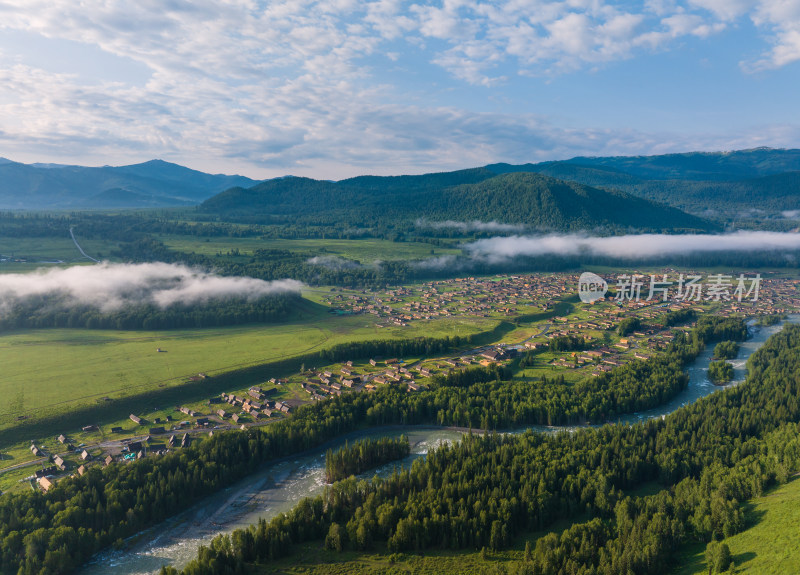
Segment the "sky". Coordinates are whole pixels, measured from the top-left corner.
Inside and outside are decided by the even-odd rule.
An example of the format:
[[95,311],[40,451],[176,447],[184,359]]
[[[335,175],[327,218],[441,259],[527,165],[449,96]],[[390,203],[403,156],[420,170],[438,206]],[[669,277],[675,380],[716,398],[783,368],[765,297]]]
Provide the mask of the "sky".
[[497,162],[519,163],[563,159],[581,155],[632,155],[701,150],[713,151],[760,147],[800,147],[800,120],[796,103],[800,87],[800,0],[649,0],[642,2],[591,0],[449,0],[429,2],[334,0],[321,1],[199,0],[0,0],[0,156],[16,161],[120,166],[158,158],[204,171],[264,178],[289,174],[334,179],[363,174],[422,173],[472,167]]

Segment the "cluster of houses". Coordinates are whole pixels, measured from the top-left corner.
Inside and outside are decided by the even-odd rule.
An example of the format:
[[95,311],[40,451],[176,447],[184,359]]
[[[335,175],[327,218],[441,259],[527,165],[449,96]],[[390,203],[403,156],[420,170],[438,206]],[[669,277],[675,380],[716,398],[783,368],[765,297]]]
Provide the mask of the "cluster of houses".
[[549,274],[535,274],[523,276],[513,276],[502,278],[460,278],[429,282],[414,287],[400,287],[372,293],[365,290],[358,294],[338,294],[327,297],[325,301],[337,310],[353,313],[367,313],[375,315],[384,322],[377,326],[388,325],[404,326],[413,321],[464,315],[483,317],[498,313],[512,315],[518,312],[520,306],[537,306],[541,309],[548,309],[552,300],[561,297],[577,284],[577,276]]
[[[66,449],[70,451],[80,452],[77,456],[80,464],[74,473],[80,476],[84,475],[88,470],[87,465],[95,461],[102,462],[101,465],[108,466],[117,461],[131,461],[141,459],[148,455],[148,448],[146,444],[153,439],[149,435],[143,439],[129,441],[122,445],[121,453],[116,456],[109,454],[96,458],[91,455],[88,450],[74,447],[63,434],[57,438],[60,443],[64,444]],[[43,491],[47,492],[54,484],[54,476],[67,470],[69,466],[69,462],[59,455],[48,456],[53,465],[35,471],[32,477]],[[162,455],[168,452],[169,448],[177,446],[187,447],[191,444],[191,439],[188,433],[184,433],[181,439],[177,439],[176,435],[172,435],[166,443],[166,448],[149,449],[149,455]],[[32,445],[31,452],[35,449],[42,457],[47,455],[39,448]]]
[[[577,293],[578,274],[538,273],[526,275],[492,278],[460,278],[428,282],[417,286],[392,288],[376,292],[340,293],[328,296],[325,301],[337,310],[352,313],[368,313],[380,318],[379,328],[385,325],[405,326],[414,321],[455,316],[486,317],[499,314],[514,315],[522,312],[521,308],[548,310],[554,300]],[[780,278],[765,278],[761,280],[758,302],[754,305],[749,301],[738,302],[736,298],[726,301],[721,313],[743,313],[747,315],[770,313],[783,313],[788,309],[797,309],[800,305],[797,287],[800,281]],[[627,299],[619,304],[627,310],[652,306],[655,301],[646,299],[649,292],[649,274],[642,272],[643,284],[640,299]],[[685,272],[667,268],[659,272],[676,281],[680,274],[706,276],[701,272]],[[700,302],[683,302],[671,297],[669,301],[678,307],[696,305]],[[678,290],[675,283],[671,289]]]
[[330,371],[319,371],[307,378],[307,380],[301,383],[301,387],[306,393],[310,394],[312,399],[317,400],[321,399],[327,395],[340,395],[343,387],[350,389],[359,390],[363,389],[363,383],[371,377],[368,374],[363,376],[355,371],[352,361],[348,361],[343,364],[338,373],[334,373]]
[[[239,423],[243,413],[249,416],[256,420],[270,417],[275,413],[289,413],[292,409],[291,405],[286,402],[268,399],[268,396],[273,394],[277,391],[276,388],[265,390],[259,387],[251,387],[247,392],[247,396],[239,396],[225,393],[221,394],[222,400],[235,407],[241,408],[238,412],[230,414],[231,420],[235,423]],[[223,409],[219,409],[216,413],[220,418],[225,419],[229,414]]]
[[[59,473],[63,472],[67,469],[68,465],[67,461],[58,454],[54,454],[47,457],[53,465],[34,471],[33,477],[41,489],[46,493],[54,484],[52,478]],[[69,443],[66,437],[62,434],[57,438],[60,443],[64,444],[66,449],[71,451],[75,449],[73,445]],[[80,453],[79,457],[81,461],[88,462],[93,458],[84,448]],[[32,453],[37,456],[47,456],[41,448],[37,447],[32,444],[31,449]],[[77,470],[81,475],[86,471],[83,465]]]
[[[569,369],[579,369],[590,366],[595,377],[631,360],[647,360],[655,352],[666,348],[677,330],[673,328],[659,329],[653,326],[658,323],[647,321],[648,327],[635,331],[629,336],[620,338],[615,342],[607,340],[603,345],[586,350],[568,352],[550,361],[553,365]],[[546,333],[536,338],[548,340],[563,336],[581,337],[588,343],[594,342],[597,338],[591,334],[614,329],[624,317],[630,317],[632,313],[645,320],[656,320],[664,313],[693,306],[685,302],[663,307],[654,308],[652,303],[647,307],[634,303],[635,311],[623,309],[615,305],[597,306],[587,311],[588,319],[577,320],[564,317],[554,317]],[[523,345],[531,351],[549,349],[549,342],[530,340]],[[696,307],[702,313],[702,308]]]
[[[369,363],[368,373],[357,373],[351,361],[345,362],[337,373],[330,371],[319,371],[309,376],[301,385],[302,389],[311,396],[312,400],[319,400],[329,395],[341,395],[342,391],[350,390],[358,392],[363,391],[370,392],[375,390],[378,385],[389,384],[405,384],[408,391],[415,391],[419,390],[413,371],[420,372],[417,368],[408,368],[402,365],[401,361],[395,358],[385,360],[371,359]],[[428,376],[430,372],[424,370]]]
[[[614,329],[623,318],[634,316],[641,318],[648,328],[635,331],[629,336],[586,351],[569,352],[553,360],[554,365],[569,369],[592,368],[592,375],[597,376],[632,360],[646,360],[654,353],[667,347],[679,329],[666,327],[657,329],[659,317],[670,311],[692,309],[700,314],[707,310],[703,301],[659,300],[634,299],[618,302],[613,297],[607,297],[585,312],[589,319],[577,320],[565,317],[555,317],[548,332],[542,338],[549,339],[566,335],[581,336],[589,343],[596,338],[590,333]],[[739,302],[735,300],[719,302],[715,313],[721,315],[743,314],[747,316],[782,313],[800,307],[799,287],[800,280],[766,279],[762,281],[758,302]],[[549,347],[547,341],[529,341],[524,344],[529,349],[536,350]]]

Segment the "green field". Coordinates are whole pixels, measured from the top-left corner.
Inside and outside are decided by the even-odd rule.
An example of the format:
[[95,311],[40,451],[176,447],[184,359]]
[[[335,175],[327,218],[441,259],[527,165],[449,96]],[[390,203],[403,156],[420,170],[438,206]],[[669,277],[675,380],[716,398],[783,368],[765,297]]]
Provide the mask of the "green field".
[[[743,532],[726,539],[735,563],[735,573],[759,575],[780,575],[792,573],[800,573],[800,530],[796,529],[800,521],[800,478],[796,478],[766,495],[752,501],[746,508],[746,518],[749,528]],[[708,571],[704,557],[705,546],[693,546],[684,553],[680,560],[682,567],[675,571],[675,575],[707,575]]]
[[84,406],[97,405],[105,396],[114,400],[168,387],[181,386],[190,376],[203,372],[211,376],[252,365],[279,361],[313,352],[347,341],[464,335],[491,329],[499,322],[488,318],[448,318],[415,323],[407,327],[376,327],[374,318],[368,315],[334,316],[321,307],[308,303],[292,323],[167,331],[118,331],[71,329],[26,330],[0,336],[0,361],[3,367],[3,376],[0,380],[0,430],[15,426],[20,416],[28,416],[30,423]]
[[240,255],[251,255],[256,249],[266,249],[283,250],[321,255],[338,256],[367,263],[377,260],[395,260],[412,259],[451,254],[460,254],[461,250],[444,248],[421,242],[395,242],[378,239],[286,239],[232,238],[227,237],[213,238],[202,238],[180,235],[163,235],[157,237],[170,249],[183,252],[194,252],[201,255],[212,256],[239,249]]
[[[378,260],[402,260],[461,254],[461,249],[446,248],[419,242],[396,242],[378,239],[274,239],[217,237],[209,238],[181,235],[162,235],[156,237],[172,250],[209,256],[224,255],[238,249],[241,256],[250,256],[256,249],[271,249],[320,255],[337,256],[366,263]],[[89,262],[79,253],[66,229],[64,237],[24,238],[0,237],[0,255],[27,260],[26,262],[0,262],[0,272],[24,272],[56,262],[71,263]],[[99,259],[108,259],[114,251],[125,251],[118,242],[81,238],[76,230],[76,239],[89,256]]]
[[[58,261],[69,263],[76,263],[89,260],[83,257],[74,244],[67,229],[63,238],[18,238],[0,237],[0,255],[28,259],[28,264],[47,263]],[[116,243],[100,240],[88,240],[77,237],[81,246],[88,255],[97,259],[108,258],[111,251],[119,247]],[[20,268],[21,264],[13,262],[0,262],[0,272],[5,268]]]

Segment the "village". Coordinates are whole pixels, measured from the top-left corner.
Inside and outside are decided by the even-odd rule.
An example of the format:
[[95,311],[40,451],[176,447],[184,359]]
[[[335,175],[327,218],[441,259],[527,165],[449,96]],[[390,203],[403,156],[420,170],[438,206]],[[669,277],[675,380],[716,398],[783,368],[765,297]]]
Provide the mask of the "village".
[[[198,435],[262,425],[287,417],[301,405],[348,393],[368,393],[387,385],[400,386],[411,394],[429,386],[435,377],[472,366],[500,363],[511,367],[515,377],[537,385],[543,376],[562,375],[567,382],[598,376],[630,361],[645,361],[666,348],[679,331],[691,329],[691,324],[668,326],[662,320],[667,313],[691,309],[695,315],[712,312],[719,315],[770,316],[793,313],[800,309],[800,281],[773,277],[761,279],[757,301],[739,301],[735,298],[680,300],[660,297],[623,298],[612,292],[588,305],[577,299],[578,275],[556,273],[442,280],[369,292],[337,288],[324,297],[334,313],[373,314],[378,325],[400,327],[438,317],[469,318],[494,318],[509,323],[503,340],[436,357],[371,357],[306,368],[282,378],[271,378],[260,385],[221,393],[201,402],[152,410],[145,414],[130,414],[127,423],[88,424],[70,434],[68,429],[57,437],[30,443],[31,460],[14,467],[40,467],[22,478],[46,492],[57,479],[71,474],[85,474],[91,467],[123,463],[190,446]],[[206,379],[205,373],[189,377],[194,381]],[[661,275],[676,274],[675,270],[658,270]],[[621,332],[623,322],[632,327]]]

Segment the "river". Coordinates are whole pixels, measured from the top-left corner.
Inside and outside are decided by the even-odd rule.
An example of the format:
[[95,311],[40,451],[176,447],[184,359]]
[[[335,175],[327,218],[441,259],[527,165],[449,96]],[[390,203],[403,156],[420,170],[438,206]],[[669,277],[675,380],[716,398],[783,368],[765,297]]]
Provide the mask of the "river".
[[[328,447],[336,447],[346,441],[344,436],[331,445],[294,458],[289,458],[267,466],[261,471],[201,502],[187,511],[128,540],[124,550],[103,552],[81,570],[88,575],[147,575],[158,572],[162,565],[168,564],[180,568],[197,555],[198,545],[208,543],[215,535],[257,522],[260,517],[268,519],[293,507],[304,497],[318,495],[324,488],[323,474],[325,452]],[[379,429],[347,435],[351,438],[407,435],[413,450],[409,457],[366,474],[389,474],[398,465],[406,466],[443,442],[458,441],[462,436],[462,431],[422,426],[410,426]],[[690,381],[686,389],[670,401],[654,409],[621,417],[620,422],[633,423],[666,415],[721,388],[712,384],[706,377],[714,346],[710,346],[686,368]],[[746,361],[769,337],[781,329],[781,324],[772,327],[752,328],[752,337],[743,343],[736,359],[730,361],[734,367],[734,379],[728,386],[735,385],[744,380]],[[554,432],[565,428],[534,426],[537,431]],[[800,323],[800,315],[791,315],[788,322]]]

